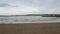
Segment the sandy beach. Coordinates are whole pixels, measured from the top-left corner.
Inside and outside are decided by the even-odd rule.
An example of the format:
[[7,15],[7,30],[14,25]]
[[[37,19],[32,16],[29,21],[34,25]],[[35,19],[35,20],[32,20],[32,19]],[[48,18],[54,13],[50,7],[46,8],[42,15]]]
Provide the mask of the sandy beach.
[[58,23],[29,23],[17,24],[0,24],[0,34],[60,34],[60,23],[56,22]]

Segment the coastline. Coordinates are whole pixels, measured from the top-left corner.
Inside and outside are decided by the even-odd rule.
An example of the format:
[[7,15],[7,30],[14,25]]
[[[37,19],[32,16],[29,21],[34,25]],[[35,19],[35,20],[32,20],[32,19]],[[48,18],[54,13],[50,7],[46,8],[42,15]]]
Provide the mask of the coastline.
[[35,23],[60,23],[60,22],[56,21],[58,22],[54,21],[41,21],[37,22],[0,22],[0,24],[29,24],[32,23],[30,24]]

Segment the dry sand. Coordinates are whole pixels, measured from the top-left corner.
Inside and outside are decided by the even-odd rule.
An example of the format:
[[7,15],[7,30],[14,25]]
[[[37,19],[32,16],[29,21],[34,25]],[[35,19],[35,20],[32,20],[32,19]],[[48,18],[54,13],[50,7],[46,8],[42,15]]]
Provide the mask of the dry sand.
[[25,24],[0,24],[0,34],[60,34],[60,23],[27,23]]

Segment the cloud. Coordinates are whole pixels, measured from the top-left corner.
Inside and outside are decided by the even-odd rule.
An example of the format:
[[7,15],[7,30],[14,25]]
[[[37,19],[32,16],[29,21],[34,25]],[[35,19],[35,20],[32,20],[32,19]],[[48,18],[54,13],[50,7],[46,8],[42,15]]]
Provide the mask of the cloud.
[[60,14],[60,8],[54,8],[56,9],[51,9],[50,8],[49,13],[54,14]]
[[20,6],[22,7],[14,8],[0,8],[0,13],[1,11],[0,15],[4,15],[2,14],[8,15],[6,14],[11,15],[17,15],[21,14],[19,15],[24,14],[31,14],[32,11],[38,11],[38,9],[34,7],[24,6]]
[[16,5],[7,3],[0,3],[0,7],[18,7]]
[[10,5],[4,3],[0,3],[0,7],[5,7]]
[[21,14],[36,14],[34,13],[41,14],[47,14],[45,13],[49,14],[53,14],[51,13],[55,14],[59,14],[60,12],[59,13],[60,10],[56,8],[60,8],[60,0],[0,0],[0,12],[1,16],[3,14],[10,14],[8,15],[15,14],[13,15],[18,14],[16,15]]

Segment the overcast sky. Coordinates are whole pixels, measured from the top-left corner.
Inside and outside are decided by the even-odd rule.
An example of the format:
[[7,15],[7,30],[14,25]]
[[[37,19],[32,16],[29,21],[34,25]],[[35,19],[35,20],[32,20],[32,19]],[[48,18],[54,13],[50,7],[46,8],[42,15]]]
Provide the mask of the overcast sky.
[[15,15],[28,14],[60,14],[60,0],[0,0],[0,15]]

